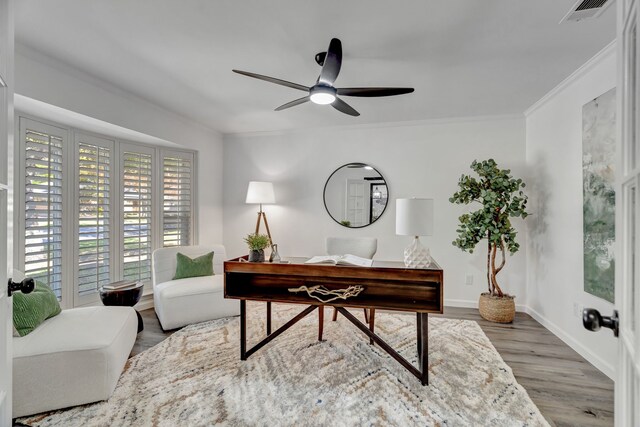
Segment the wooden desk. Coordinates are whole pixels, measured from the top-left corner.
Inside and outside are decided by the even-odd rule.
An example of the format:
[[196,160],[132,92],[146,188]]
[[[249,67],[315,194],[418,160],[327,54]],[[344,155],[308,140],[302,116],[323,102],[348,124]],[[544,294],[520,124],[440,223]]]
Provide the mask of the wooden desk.
[[[224,298],[241,299],[241,359],[245,360],[294,324],[320,306],[319,321],[323,321],[323,306],[333,306],[351,322],[421,381],[423,385],[428,384],[428,313],[443,313],[443,270],[438,266],[432,269],[409,269],[399,262],[374,261],[373,267],[359,267],[303,264],[308,258],[287,258],[290,264],[244,262],[244,257],[224,262]],[[417,321],[417,350],[419,358],[419,368],[415,367],[371,330],[352,315],[345,307],[356,307],[415,312]],[[246,350],[246,300],[267,301],[267,336],[252,348]],[[364,290],[355,297],[325,303],[309,296],[305,292],[291,293],[289,289],[305,286],[309,287],[319,285],[331,290],[342,289],[355,285],[361,286]],[[271,332],[271,306],[272,302],[303,304],[308,307],[275,331]]]

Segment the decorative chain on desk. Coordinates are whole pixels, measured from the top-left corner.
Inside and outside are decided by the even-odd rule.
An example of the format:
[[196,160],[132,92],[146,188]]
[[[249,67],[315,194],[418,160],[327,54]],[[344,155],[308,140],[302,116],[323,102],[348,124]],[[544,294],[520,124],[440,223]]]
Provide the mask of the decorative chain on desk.
[[[320,285],[310,287],[304,286],[297,288],[289,288],[288,291],[293,293],[302,292],[306,292],[309,296],[322,302],[327,303],[339,299],[345,300],[351,297],[354,297],[360,294],[365,289],[361,286],[353,285],[345,289],[330,290],[325,287]],[[330,297],[324,300],[322,297]]]

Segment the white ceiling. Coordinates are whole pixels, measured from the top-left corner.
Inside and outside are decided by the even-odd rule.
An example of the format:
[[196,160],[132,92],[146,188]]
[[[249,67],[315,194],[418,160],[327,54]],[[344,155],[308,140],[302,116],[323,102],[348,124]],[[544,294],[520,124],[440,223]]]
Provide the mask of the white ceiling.
[[[615,38],[615,5],[596,20],[558,25],[575,0],[349,0],[302,1],[298,0],[134,0],[21,0],[16,2],[16,43],[49,56],[211,128],[227,133],[355,124],[521,113]],[[371,86],[415,86],[416,93],[388,98],[343,98],[361,113],[360,117],[345,116],[332,108],[309,103],[276,113],[273,108],[301,96],[302,92],[234,74],[232,67],[312,86],[320,71],[313,55],[326,49],[332,36],[342,39],[344,55],[342,69],[336,87]]]

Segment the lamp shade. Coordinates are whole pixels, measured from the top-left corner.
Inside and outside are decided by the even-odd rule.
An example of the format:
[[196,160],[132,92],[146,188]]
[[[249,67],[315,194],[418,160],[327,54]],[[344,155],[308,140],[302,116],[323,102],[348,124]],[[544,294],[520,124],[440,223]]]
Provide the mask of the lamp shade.
[[429,236],[433,234],[434,220],[433,210],[434,204],[433,199],[417,198],[412,198],[408,199],[396,199],[396,235]]
[[246,197],[246,204],[271,204],[275,203],[275,198],[273,186],[272,182],[266,182],[251,181],[249,184]]

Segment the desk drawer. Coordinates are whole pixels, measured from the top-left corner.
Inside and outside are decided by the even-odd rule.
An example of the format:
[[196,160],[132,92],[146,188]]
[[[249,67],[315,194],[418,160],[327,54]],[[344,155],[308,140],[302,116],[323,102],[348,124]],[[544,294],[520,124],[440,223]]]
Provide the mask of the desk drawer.
[[358,295],[345,300],[339,299],[326,303],[326,305],[373,308],[392,310],[429,312],[442,313],[442,284],[435,281],[425,281],[364,278],[330,278],[266,274],[257,274],[226,272],[225,277],[225,298],[231,298],[309,304],[323,304],[303,291],[294,293],[288,290],[302,287],[323,286],[330,290],[345,289],[351,286],[360,286],[364,289]]

